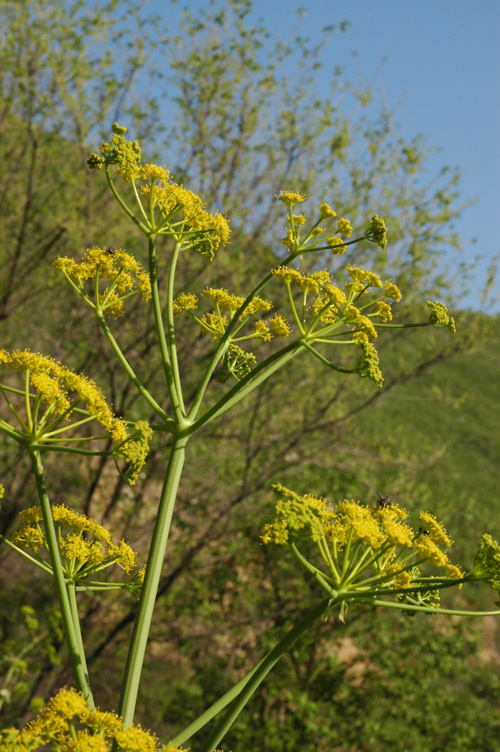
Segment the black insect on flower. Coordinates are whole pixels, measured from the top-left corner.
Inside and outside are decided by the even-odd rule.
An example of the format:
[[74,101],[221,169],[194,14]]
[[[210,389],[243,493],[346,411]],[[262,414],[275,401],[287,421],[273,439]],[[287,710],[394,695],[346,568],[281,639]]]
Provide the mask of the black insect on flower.
[[390,506],[393,500],[389,497],[383,494],[376,489],[375,489],[377,496],[378,508],[385,508]]
[[114,255],[116,251],[115,247],[109,246],[104,250],[110,255]]

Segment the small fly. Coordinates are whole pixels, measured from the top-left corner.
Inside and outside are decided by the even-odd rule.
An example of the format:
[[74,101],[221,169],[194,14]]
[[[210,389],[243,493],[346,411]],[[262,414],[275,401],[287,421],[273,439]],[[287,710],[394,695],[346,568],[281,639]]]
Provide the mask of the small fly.
[[114,255],[116,251],[115,247],[109,246],[105,248],[105,252],[109,254],[110,255]]
[[385,495],[384,495],[376,489],[375,489],[378,499],[377,497],[378,507],[380,509],[390,507],[393,500],[389,497]]

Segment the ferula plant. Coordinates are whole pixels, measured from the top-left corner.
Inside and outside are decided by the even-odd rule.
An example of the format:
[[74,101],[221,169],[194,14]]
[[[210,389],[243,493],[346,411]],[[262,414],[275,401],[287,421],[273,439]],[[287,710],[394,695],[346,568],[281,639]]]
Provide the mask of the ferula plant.
[[[255,534],[255,545],[273,544],[288,548],[324,592],[324,597],[232,688],[188,726],[180,717],[178,733],[164,744],[135,723],[135,710],[145,653],[181,475],[189,442],[202,429],[239,403],[292,359],[307,354],[331,370],[334,380],[350,375],[368,379],[380,388],[383,378],[375,343],[380,329],[437,326],[455,332],[455,324],[442,303],[428,300],[425,320],[411,323],[394,321],[392,307],[402,296],[396,284],[354,264],[351,252],[357,243],[387,244],[386,222],[376,215],[367,218],[365,227],[358,232],[326,202],[314,209],[312,219],[302,212],[305,196],[293,190],[282,190],[276,197],[283,210],[284,237],[275,257],[282,259],[248,290],[235,291],[210,286],[197,291],[176,288],[176,266],[190,263],[190,252],[203,256],[208,264],[230,240],[230,226],[224,214],[210,212],[202,198],[174,181],[167,168],[142,162],[140,144],[126,139],[126,129],[114,123],[112,139],[88,159],[89,168],[103,171],[115,200],[148,241],[148,269],[124,249],[92,247],[76,258],[60,257],[55,264],[62,277],[93,312],[114,356],[143,400],[144,415],[156,415],[151,424],[116,415],[97,384],[48,356],[26,350],[0,351],[1,391],[4,407],[0,428],[31,460],[38,499],[23,510],[17,531],[2,542],[53,579],[75,686],[61,690],[24,729],[5,729],[0,740],[1,750],[53,749],[62,752],[99,752],[107,750],[176,752],[187,743],[196,752],[213,752],[274,664],[315,621],[333,614],[345,621],[349,607],[398,609],[404,614],[500,614],[500,610],[475,613],[440,607],[439,591],[482,580],[500,591],[500,547],[487,533],[481,538],[471,570],[449,558],[450,538],[442,524],[427,510],[412,522],[403,508],[384,496],[371,508],[348,498],[333,504],[312,494],[301,495],[276,483],[276,518]],[[151,440],[163,444],[167,458],[147,559],[141,562],[126,540],[119,540],[97,521],[64,505],[52,505],[43,459],[47,452],[88,456],[113,456],[117,471],[133,486],[147,458]],[[105,599],[107,590],[125,590],[139,601],[125,665],[116,712],[95,708],[78,611],[78,594],[92,589]],[[113,321],[125,313],[129,299],[136,296],[153,309],[158,358],[165,386],[161,394],[152,394],[138,363],[130,363],[112,332]],[[178,317],[190,317],[195,334],[201,332],[211,353],[202,376],[188,402],[177,353]],[[268,297],[278,287],[287,309],[277,311]],[[157,254],[168,258],[167,280],[159,280]],[[332,263],[332,257],[346,256],[345,268]]]

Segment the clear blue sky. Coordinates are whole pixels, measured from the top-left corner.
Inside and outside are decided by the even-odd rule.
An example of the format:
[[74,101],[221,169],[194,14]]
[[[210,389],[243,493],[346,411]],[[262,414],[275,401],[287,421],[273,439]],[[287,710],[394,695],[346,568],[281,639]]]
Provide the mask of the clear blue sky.
[[[484,278],[487,264],[500,250],[500,0],[305,0],[301,3],[288,0],[254,0],[253,18],[262,20],[267,27],[282,38],[288,38],[297,20],[295,9],[300,5],[307,10],[300,23],[300,34],[319,39],[319,30],[330,23],[346,20],[351,24],[348,33],[336,35],[323,54],[323,70],[317,81],[321,90],[322,76],[326,87],[336,64],[344,67],[346,81],[355,81],[361,75],[364,81],[373,81],[391,107],[402,101],[396,116],[407,139],[424,132],[432,144],[442,147],[442,152],[429,161],[430,172],[437,173],[443,165],[459,166],[463,174],[461,186],[463,198],[470,199],[480,198],[479,203],[464,212],[456,227],[464,239],[477,238],[477,244],[467,247],[470,254],[480,253],[485,257],[478,269],[478,287]],[[169,0],[152,0],[146,7],[171,21],[186,6],[192,10],[211,5],[207,0],[194,0],[178,3],[173,9]],[[474,308],[479,306],[476,292],[464,304]]]

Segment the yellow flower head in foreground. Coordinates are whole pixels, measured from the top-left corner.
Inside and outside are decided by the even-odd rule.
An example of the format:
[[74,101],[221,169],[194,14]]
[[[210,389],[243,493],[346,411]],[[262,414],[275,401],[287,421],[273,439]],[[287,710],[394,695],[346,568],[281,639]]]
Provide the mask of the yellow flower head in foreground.
[[[0,748],[14,752],[25,752],[46,749],[47,744],[57,741],[57,749],[66,752],[110,752],[115,742],[121,752],[188,752],[170,744],[162,747],[156,736],[135,724],[125,728],[120,718],[113,713],[88,710],[82,694],[73,689],[63,689],[44,707],[35,720],[30,723],[21,731],[9,729],[8,734],[0,732]],[[1,746],[6,737],[10,746]]]
[[131,255],[122,250],[95,247],[86,250],[83,260],[79,263],[68,257],[60,257],[55,261],[54,266],[64,273],[83,291],[85,282],[98,276],[99,279],[110,279],[113,289],[108,304],[104,303],[109,293],[109,288],[102,293],[100,300],[105,315],[120,315],[123,310],[123,304],[119,296],[127,296],[134,292],[140,292],[143,300],[147,303],[151,296],[151,287],[149,275],[138,261]]
[[[114,416],[101,391],[95,383],[83,375],[77,374],[49,357],[27,351],[15,351],[10,354],[3,348],[0,352],[0,364],[4,363],[11,369],[23,372],[28,372],[31,384],[41,397],[42,402],[54,408],[56,413],[60,415],[67,412],[65,418],[71,415],[71,406],[78,402],[84,403],[86,409],[111,435],[114,441],[119,444],[126,441],[128,435],[124,422]],[[76,395],[70,399],[71,392]]]
[[[334,588],[352,596],[358,588],[363,599],[368,594],[375,595],[378,589],[391,592],[399,598],[403,587],[407,599],[413,592],[430,606],[436,592],[425,584],[430,580],[422,577],[416,567],[424,562],[445,569],[447,573],[436,580],[438,585],[447,578],[460,581],[463,577],[461,569],[450,563],[445,549],[452,544],[442,525],[430,514],[422,511],[420,518],[426,527],[425,531],[416,533],[407,521],[408,512],[392,502],[384,507],[369,506],[347,499],[332,507],[323,499],[309,494],[301,496],[279,484],[272,487],[278,498],[275,507],[276,519],[265,526],[261,534],[262,543],[289,546],[296,555],[304,556],[306,540],[315,542],[320,553],[320,567],[310,562],[319,575],[326,566],[328,581]],[[500,587],[500,562],[497,568]],[[500,547],[498,547],[498,563],[500,560]]]

